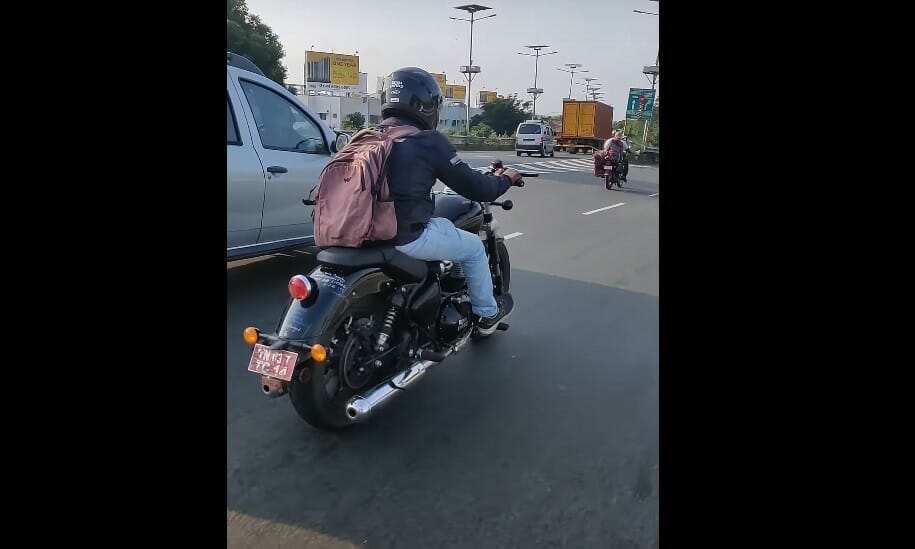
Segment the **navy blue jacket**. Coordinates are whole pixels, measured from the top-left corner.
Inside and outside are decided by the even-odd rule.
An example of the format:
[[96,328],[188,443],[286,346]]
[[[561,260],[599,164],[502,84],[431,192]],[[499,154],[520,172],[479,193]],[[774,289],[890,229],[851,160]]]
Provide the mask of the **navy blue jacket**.
[[[397,236],[390,242],[395,245],[407,244],[418,238],[433,214],[434,204],[430,194],[437,178],[465,198],[478,201],[494,201],[511,187],[511,180],[506,176],[488,176],[473,169],[462,160],[446,137],[436,130],[426,130],[395,143],[389,159],[388,183],[390,192],[394,201],[398,227]],[[417,126],[409,121],[389,117],[382,122],[383,127],[408,124]]]

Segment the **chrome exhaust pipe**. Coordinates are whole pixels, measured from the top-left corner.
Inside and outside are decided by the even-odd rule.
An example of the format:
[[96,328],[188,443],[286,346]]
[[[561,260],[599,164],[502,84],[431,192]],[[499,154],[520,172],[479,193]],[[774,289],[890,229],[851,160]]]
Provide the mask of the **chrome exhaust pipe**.
[[[364,394],[352,397],[347,403],[345,411],[348,418],[351,422],[358,422],[363,421],[376,411],[384,406],[426,374],[437,362],[429,360],[420,360]],[[471,334],[469,333],[451,348],[444,352],[445,358],[461,350],[469,340]]]
[[346,414],[350,421],[357,422],[367,419],[371,414],[391,401],[398,393],[403,391],[428,372],[435,362],[426,360],[414,363],[410,367],[394,376],[363,395],[357,395],[349,400],[346,407]]

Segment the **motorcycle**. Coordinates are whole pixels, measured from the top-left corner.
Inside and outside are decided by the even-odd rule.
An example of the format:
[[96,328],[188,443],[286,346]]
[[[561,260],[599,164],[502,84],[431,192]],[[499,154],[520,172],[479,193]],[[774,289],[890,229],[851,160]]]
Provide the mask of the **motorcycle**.
[[623,152],[621,159],[615,162],[610,162],[609,160],[603,165],[604,172],[605,186],[607,190],[612,190],[613,185],[616,184],[619,189],[622,189],[621,179],[623,171],[624,164],[628,162],[628,150]]
[[[272,335],[252,326],[244,329],[244,340],[253,347],[247,370],[260,375],[263,394],[275,398],[288,394],[295,411],[305,422],[321,430],[341,430],[367,419],[451,355],[460,351],[472,340],[484,339],[476,325],[461,264],[449,261],[420,261],[398,252],[391,246],[356,248],[328,247],[316,254],[317,265],[307,274],[296,274],[287,282],[290,298]],[[510,257],[491,206],[512,210],[512,201],[477,202],[466,199],[447,189],[432,193],[435,217],[448,217],[458,228],[480,236],[488,257],[495,295],[510,299]],[[498,159],[483,173],[498,174],[504,169]],[[505,322],[498,324],[498,331],[509,330]],[[522,177],[536,177],[537,173],[520,173]],[[514,185],[524,187],[523,178]]]

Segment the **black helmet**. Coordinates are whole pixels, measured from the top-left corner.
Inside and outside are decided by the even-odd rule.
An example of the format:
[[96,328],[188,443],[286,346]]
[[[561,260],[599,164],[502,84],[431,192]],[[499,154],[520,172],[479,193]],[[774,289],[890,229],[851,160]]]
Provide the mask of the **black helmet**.
[[443,95],[436,80],[425,70],[414,67],[406,67],[395,70],[385,78],[381,95],[382,109],[381,113],[383,118],[398,117],[409,119],[420,124],[425,130],[436,129],[443,103]]

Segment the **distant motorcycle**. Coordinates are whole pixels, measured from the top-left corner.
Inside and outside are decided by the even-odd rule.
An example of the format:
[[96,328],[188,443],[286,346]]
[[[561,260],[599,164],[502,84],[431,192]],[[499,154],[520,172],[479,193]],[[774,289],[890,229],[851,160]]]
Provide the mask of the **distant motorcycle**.
[[608,158],[603,167],[604,171],[605,186],[607,190],[611,190],[614,184],[620,189],[622,189],[621,180],[622,182],[623,167],[628,161],[628,157],[629,151],[627,150],[622,153],[621,158],[617,159],[612,159]]

